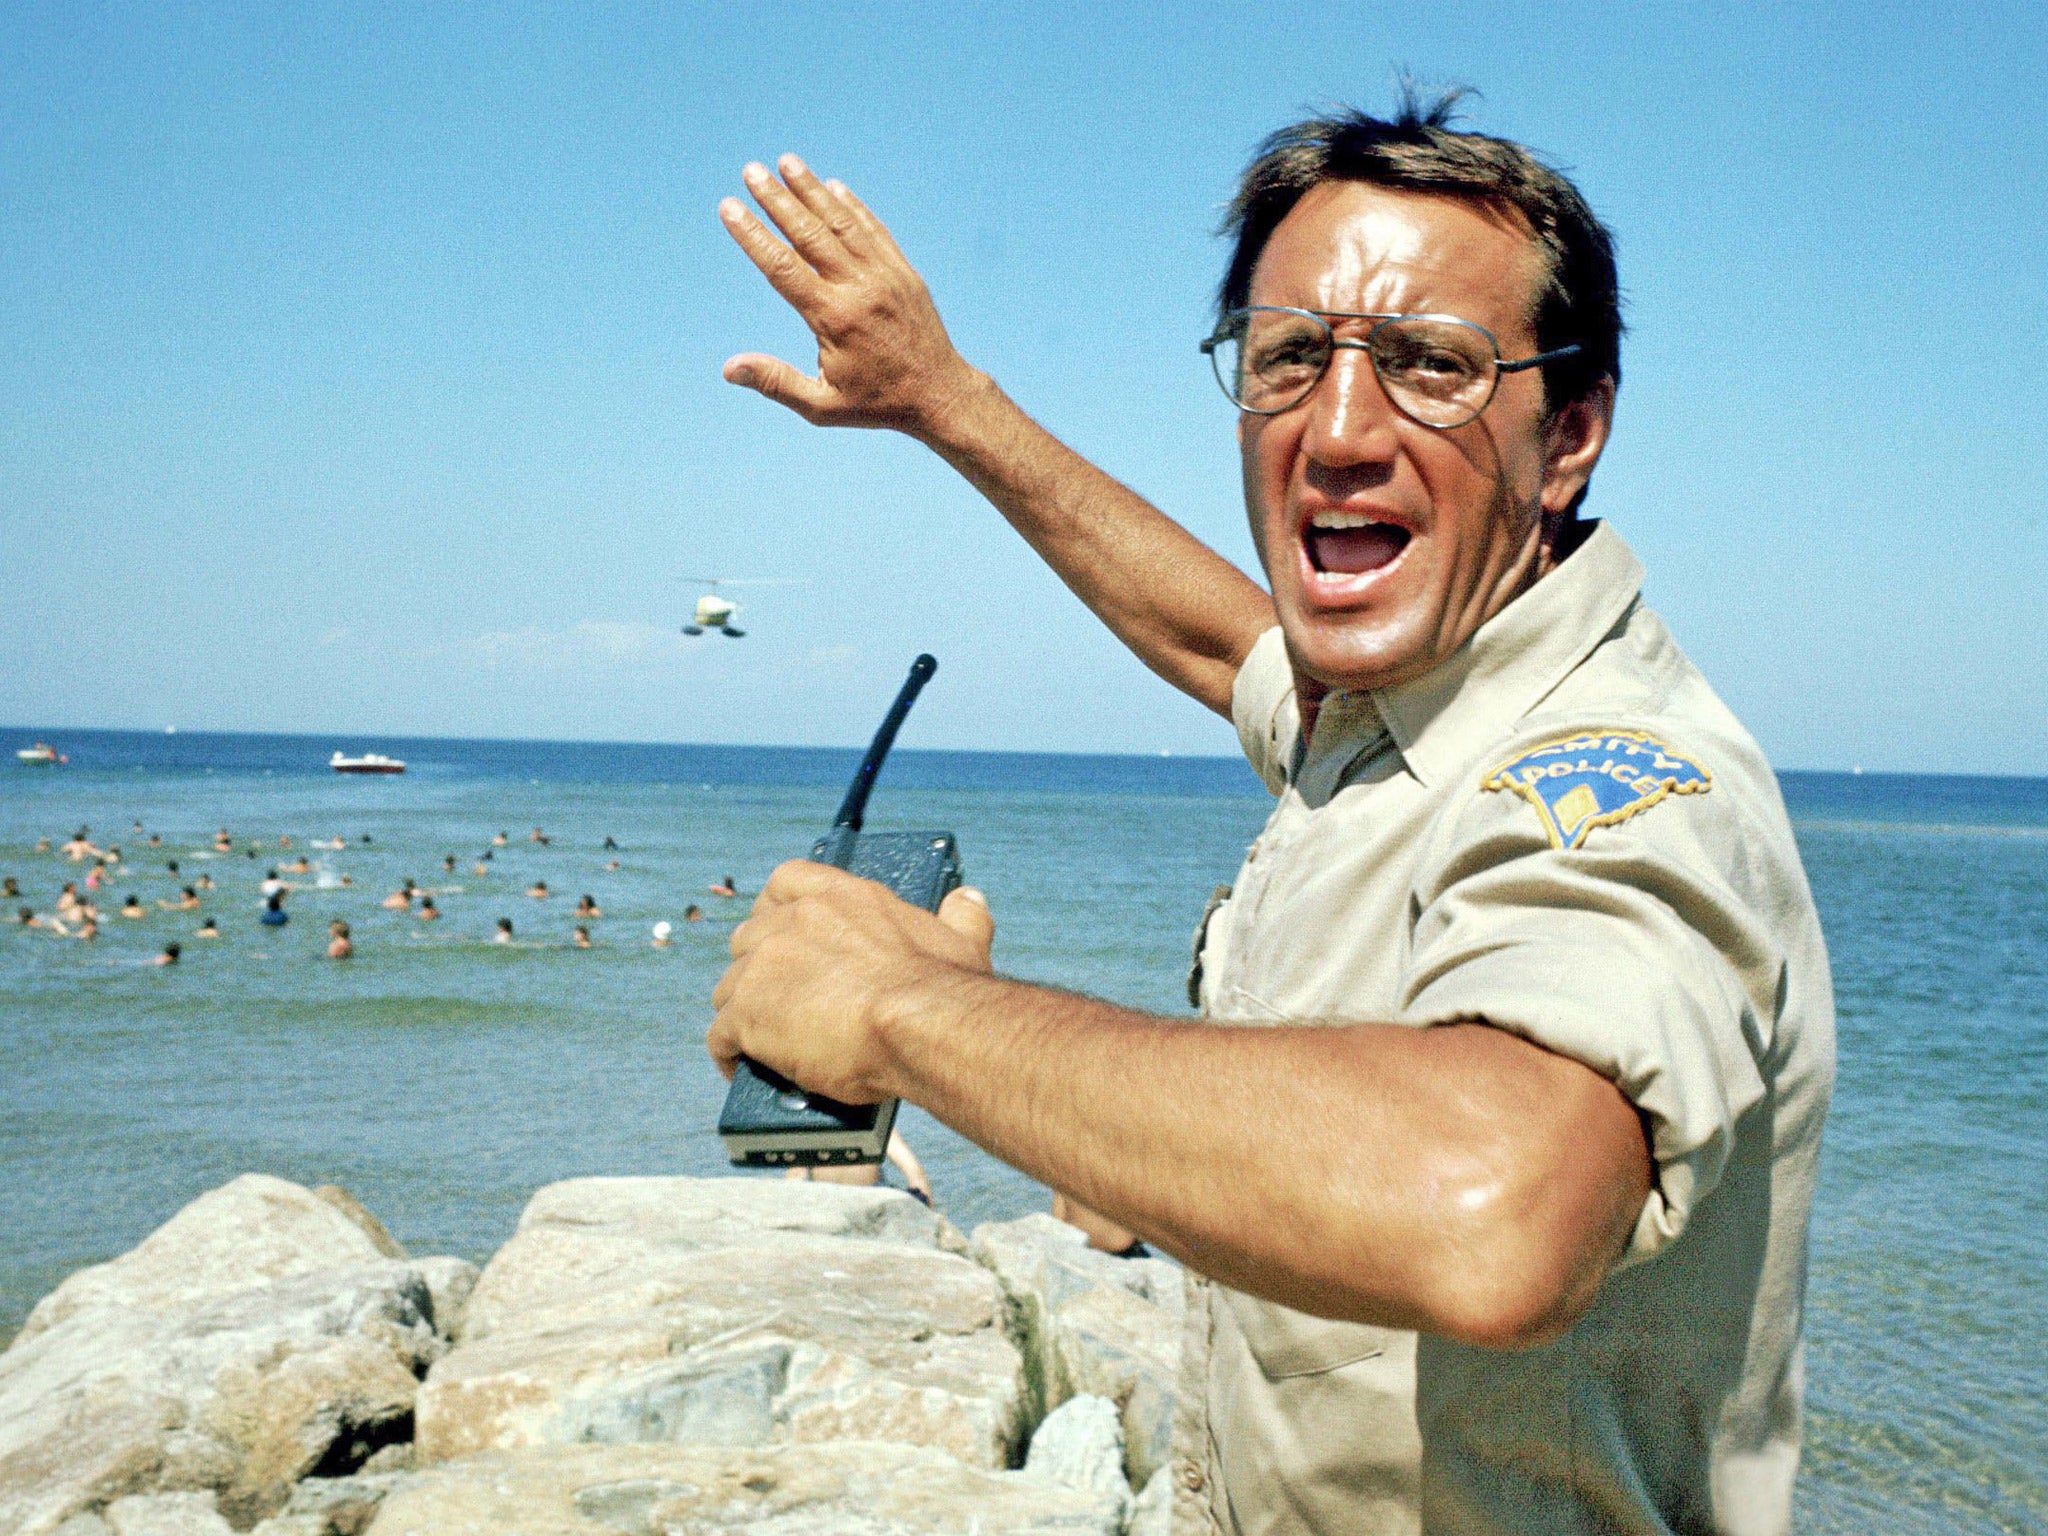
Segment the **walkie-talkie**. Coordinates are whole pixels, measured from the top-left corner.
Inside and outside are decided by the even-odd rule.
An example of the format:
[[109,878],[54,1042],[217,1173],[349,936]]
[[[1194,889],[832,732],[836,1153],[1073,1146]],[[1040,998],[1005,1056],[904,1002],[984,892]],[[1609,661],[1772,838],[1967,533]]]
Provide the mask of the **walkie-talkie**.
[[[884,1155],[898,1106],[896,1098],[871,1105],[851,1105],[805,1092],[791,1080],[743,1057],[739,1062],[718,1122],[718,1130],[732,1163],[742,1166],[815,1166],[879,1162]],[[862,833],[865,805],[882,764],[906,715],[938,664],[930,654],[920,654],[857,770],[829,833],[815,843],[808,857],[883,884],[904,900],[934,913],[946,896],[962,882],[956,839],[951,832]]]

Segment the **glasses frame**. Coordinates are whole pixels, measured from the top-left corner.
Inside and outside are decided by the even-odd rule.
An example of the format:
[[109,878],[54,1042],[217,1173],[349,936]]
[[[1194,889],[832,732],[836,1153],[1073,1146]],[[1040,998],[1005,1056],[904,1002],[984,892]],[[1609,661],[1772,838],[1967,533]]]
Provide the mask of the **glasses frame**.
[[[1490,406],[1502,374],[1516,373],[1583,352],[1582,344],[1573,343],[1518,360],[1503,359],[1497,337],[1485,327],[1461,317],[1438,313],[1320,312],[1286,306],[1256,305],[1240,307],[1225,313],[1217,330],[1199,343],[1199,350],[1210,359],[1213,373],[1227,398],[1242,413],[1271,417],[1281,415],[1307,401],[1326,376],[1337,349],[1364,351],[1372,365],[1374,376],[1389,403],[1406,418],[1432,430],[1447,431],[1471,424]],[[1444,425],[1423,420],[1402,404],[1381,374],[1371,340],[1390,322],[1418,320],[1455,324],[1484,337],[1493,353],[1494,369],[1484,398],[1468,417]],[[1232,325],[1255,313],[1292,314],[1315,320],[1330,332],[1331,357],[1298,397],[1279,408],[1260,410],[1242,404],[1223,375],[1217,349],[1233,337]],[[1366,320],[1377,322],[1361,341],[1337,338],[1331,321]]]

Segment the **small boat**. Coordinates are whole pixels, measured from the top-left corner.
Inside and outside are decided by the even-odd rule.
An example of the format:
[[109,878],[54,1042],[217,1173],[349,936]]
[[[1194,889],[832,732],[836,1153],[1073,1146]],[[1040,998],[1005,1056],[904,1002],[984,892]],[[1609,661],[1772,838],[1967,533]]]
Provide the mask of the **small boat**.
[[330,759],[330,766],[335,772],[353,774],[375,774],[390,775],[403,773],[407,767],[404,761],[373,752],[351,757],[337,750]]
[[68,758],[46,743],[38,742],[32,747],[18,749],[16,754],[19,762],[28,766],[53,766],[68,763]]

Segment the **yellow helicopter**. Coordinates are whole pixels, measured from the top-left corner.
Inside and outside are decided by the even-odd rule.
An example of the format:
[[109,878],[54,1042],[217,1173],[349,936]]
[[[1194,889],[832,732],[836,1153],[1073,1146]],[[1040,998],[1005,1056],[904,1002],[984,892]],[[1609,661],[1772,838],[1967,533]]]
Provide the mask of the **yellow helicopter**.
[[799,584],[793,581],[765,579],[685,578],[693,583],[713,589],[698,597],[691,620],[682,626],[682,634],[699,637],[712,629],[730,638],[743,638],[746,632],[732,623],[741,606],[738,602],[719,595],[719,588],[781,586]]

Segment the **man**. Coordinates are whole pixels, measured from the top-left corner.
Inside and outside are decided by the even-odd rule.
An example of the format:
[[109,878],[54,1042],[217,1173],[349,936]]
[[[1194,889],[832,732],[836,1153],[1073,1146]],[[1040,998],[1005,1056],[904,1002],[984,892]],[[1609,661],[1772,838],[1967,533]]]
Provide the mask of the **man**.
[[819,338],[819,377],[750,353],[725,373],[818,423],[887,426],[918,436],[965,473],[1114,631],[1164,677],[1231,718],[1278,806],[1197,943],[1203,1028],[1005,980],[990,973],[991,916],[973,893],[957,892],[935,918],[835,869],[784,865],[734,936],[709,1047],[724,1068],[743,1052],[837,1098],[901,1096],[1216,1283],[1194,1290],[1175,1467],[1177,1531],[1783,1531],[1797,1457],[1805,1233],[1834,1050],[1826,954],[1780,798],[1762,755],[1638,597],[1641,569],[1615,533],[1576,514],[1610,430],[1621,331],[1609,239],[1573,187],[1516,145],[1448,129],[1449,101],[1384,122],[1352,113],[1277,133],[1245,174],[1211,353],[1238,415],[1246,506],[1272,596],[1042,431],[954,352],[921,282],[867,208],[790,157],[745,179],[783,238],[728,199],[725,226]]

